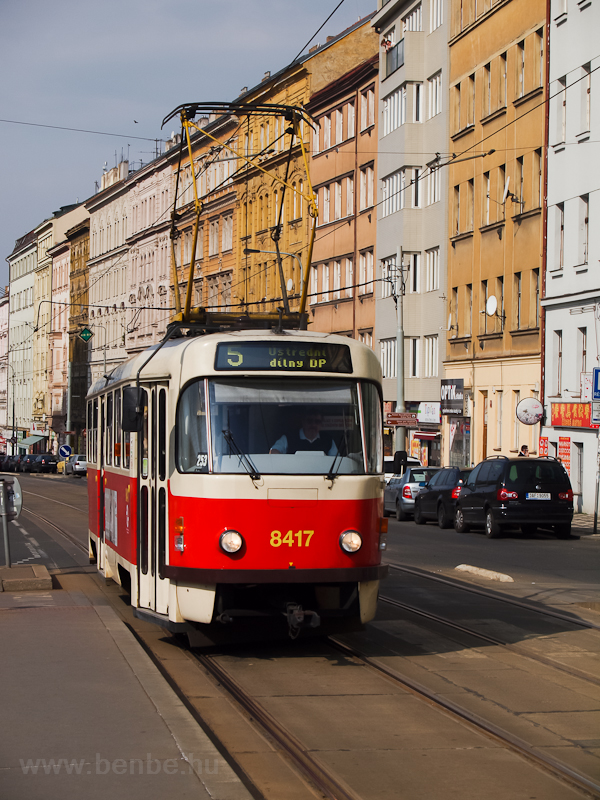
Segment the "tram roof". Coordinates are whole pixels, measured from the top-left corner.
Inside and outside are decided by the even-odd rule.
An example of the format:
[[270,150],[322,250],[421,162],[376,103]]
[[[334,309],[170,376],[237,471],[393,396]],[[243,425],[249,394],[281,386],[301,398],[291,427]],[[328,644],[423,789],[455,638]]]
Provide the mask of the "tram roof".
[[[99,379],[89,388],[88,397],[102,393],[111,387],[121,383],[132,384],[141,366],[140,382],[176,379],[180,386],[197,376],[247,374],[244,370],[215,370],[215,358],[217,343],[252,342],[263,341],[275,343],[307,342],[313,345],[320,343],[343,344],[350,348],[352,363],[352,376],[381,381],[381,365],[374,352],[367,346],[353,339],[339,335],[312,331],[287,330],[283,333],[252,329],[239,330],[188,337],[175,338],[166,342],[148,363],[151,353],[160,347],[158,343],[114,368],[109,375]],[[315,373],[307,371],[291,372],[283,370],[278,374],[307,376],[315,377]],[[278,371],[251,370],[252,375],[268,375],[272,378]],[[319,375],[345,377],[339,373],[323,372]]]

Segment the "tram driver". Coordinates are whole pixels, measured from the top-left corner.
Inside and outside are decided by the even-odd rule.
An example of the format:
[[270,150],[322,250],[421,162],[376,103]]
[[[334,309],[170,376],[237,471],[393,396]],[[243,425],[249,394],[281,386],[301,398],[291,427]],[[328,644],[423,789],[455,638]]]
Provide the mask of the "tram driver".
[[305,408],[301,418],[301,427],[296,431],[291,432],[287,435],[283,435],[274,443],[269,452],[271,454],[294,454],[299,451],[304,452],[311,451],[324,453],[329,456],[334,456],[338,454],[338,449],[334,440],[330,434],[321,431],[323,423],[323,415],[315,409]]

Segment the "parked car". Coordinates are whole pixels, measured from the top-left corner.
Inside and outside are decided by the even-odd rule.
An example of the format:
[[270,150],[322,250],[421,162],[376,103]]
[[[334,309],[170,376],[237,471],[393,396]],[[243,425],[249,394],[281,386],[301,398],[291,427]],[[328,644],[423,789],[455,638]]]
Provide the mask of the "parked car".
[[496,538],[502,535],[504,528],[518,526],[526,534],[533,533],[540,527],[552,529],[559,538],[570,538],[573,513],[573,494],[568,474],[560,462],[553,458],[509,458],[500,456],[486,459],[475,467],[460,491],[455,512],[455,529],[460,533],[468,531],[471,526],[483,526],[488,538]]
[[[384,459],[384,474],[386,485],[393,478],[396,473],[394,471],[394,459]],[[408,455],[405,461],[403,469],[399,474],[402,474],[409,466],[421,466],[421,462],[417,459]]]
[[18,471],[25,473],[26,472],[31,472],[34,463],[38,455],[32,454],[27,454],[22,457],[18,465]]
[[66,462],[64,458],[59,458],[57,461],[57,473],[59,474],[63,474],[65,469]]
[[463,469],[456,467],[446,467],[436,472],[428,483],[423,486],[415,499],[414,514],[414,520],[416,524],[425,524],[428,520],[437,521],[440,528],[445,529],[453,525],[457,501],[461,487],[471,472],[471,468]]
[[9,471],[5,468],[11,457],[12,456],[5,454],[0,454],[0,471],[5,471],[3,472]]
[[85,454],[77,454],[70,457],[66,463],[65,470],[66,474],[71,474],[78,477],[83,477],[87,471],[87,463]]
[[409,466],[404,473],[394,475],[384,489],[384,514],[396,513],[396,517],[400,522],[407,519],[414,513],[414,501],[422,486],[426,484],[440,468],[435,467]]
[[30,470],[31,472],[42,473],[57,473],[57,463],[58,459],[56,455],[45,453],[47,454],[41,454],[36,456]]
[[4,463],[4,471],[10,472],[14,472],[18,471],[18,466],[22,457],[23,456],[19,454],[9,456]]

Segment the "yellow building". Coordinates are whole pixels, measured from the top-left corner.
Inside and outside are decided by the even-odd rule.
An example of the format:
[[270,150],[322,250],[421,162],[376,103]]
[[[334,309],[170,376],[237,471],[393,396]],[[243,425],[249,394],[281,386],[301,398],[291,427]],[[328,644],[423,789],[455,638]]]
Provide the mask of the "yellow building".
[[[233,307],[241,303],[250,311],[271,311],[281,306],[281,281],[275,254],[274,230],[278,224],[278,215],[283,181],[287,173],[290,188],[286,191],[279,245],[282,255],[283,279],[289,292],[291,312],[298,310],[312,222],[306,197],[309,189],[304,161],[299,143],[294,146],[288,168],[287,157],[290,142],[289,123],[282,118],[268,115],[244,117],[239,133],[243,150],[255,164],[248,165],[238,161],[238,172],[234,178],[237,189],[238,215],[236,250],[239,273],[235,276],[232,289]],[[370,26],[371,14],[335,37],[329,37],[325,45],[312,47],[309,52],[275,75],[266,73],[260,84],[249,91],[245,90],[235,102],[307,106],[312,96],[345,75],[374,53],[374,36]],[[314,132],[307,124],[300,124],[300,134],[307,153],[312,149]]]
[[480,3],[452,0],[450,43],[450,152],[456,154],[455,163],[449,166],[448,341],[445,378],[464,390],[464,407],[444,416],[444,464],[468,464],[494,454],[515,455],[524,443],[535,454],[539,427],[519,424],[514,413],[519,400],[540,394],[540,295],[543,246],[545,87],[546,4],[541,0],[508,0]]

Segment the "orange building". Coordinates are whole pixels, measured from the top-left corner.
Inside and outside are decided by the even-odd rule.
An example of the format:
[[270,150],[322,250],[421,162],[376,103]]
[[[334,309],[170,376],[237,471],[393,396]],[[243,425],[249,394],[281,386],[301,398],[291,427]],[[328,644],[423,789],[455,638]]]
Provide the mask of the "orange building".
[[463,413],[446,417],[444,463],[470,464],[495,453],[516,454],[523,443],[536,453],[538,427],[519,424],[514,408],[524,397],[540,395],[540,273],[543,250],[545,75],[546,3],[541,0],[508,0],[480,3],[452,0],[450,42],[450,152],[457,154],[456,163],[449,166],[449,229],[448,268],[449,321],[445,378],[463,383],[465,397]]
[[318,197],[319,217],[311,268],[310,305],[313,325],[316,329],[351,336],[372,347],[375,316],[374,270],[376,233],[375,188],[374,184],[377,171],[377,115],[375,110],[378,106],[378,36],[371,28],[371,39],[361,52],[364,61],[312,95],[307,110],[315,117],[318,127],[313,136],[310,164],[312,182]]

